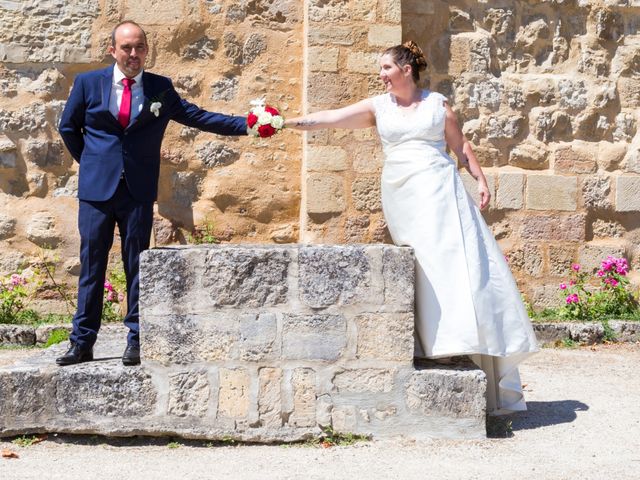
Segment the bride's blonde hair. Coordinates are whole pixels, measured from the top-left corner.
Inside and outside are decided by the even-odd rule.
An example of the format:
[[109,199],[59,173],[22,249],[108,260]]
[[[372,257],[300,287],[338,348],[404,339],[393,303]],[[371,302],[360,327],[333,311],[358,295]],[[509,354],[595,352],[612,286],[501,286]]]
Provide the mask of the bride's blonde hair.
[[420,79],[420,72],[427,68],[427,61],[421,48],[413,41],[409,40],[400,45],[397,45],[389,48],[382,53],[387,54],[391,56],[394,62],[399,66],[410,65],[411,67],[413,80],[417,83]]

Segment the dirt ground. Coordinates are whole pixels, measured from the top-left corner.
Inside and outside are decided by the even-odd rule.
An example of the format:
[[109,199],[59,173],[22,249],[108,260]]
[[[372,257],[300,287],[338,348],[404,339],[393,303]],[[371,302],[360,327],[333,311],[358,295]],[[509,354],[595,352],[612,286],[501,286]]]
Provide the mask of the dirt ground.
[[[49,435],[46,440],[32,446],[19,446],[10,439],[0,439],[0,450],[8,449],[19,455],[17,459],[0,458],[0,480],[35,479],[40,480],[78,478],[103,479],[334,479],[554,479],[602,479],[623,480],[640,479],[640,343],[563,349],[545,349],[522,365],[521,372],[530,411],[516,414],[494,426],[502,438],[491,438],[481,441],[374,441],[325,448],[315,445],[211,445],[204,442],[183,442],[173,439],[127,439],[115,440],[101,437]],[[0,366],[29,353],[23,350],[2,350],[0,354]]]

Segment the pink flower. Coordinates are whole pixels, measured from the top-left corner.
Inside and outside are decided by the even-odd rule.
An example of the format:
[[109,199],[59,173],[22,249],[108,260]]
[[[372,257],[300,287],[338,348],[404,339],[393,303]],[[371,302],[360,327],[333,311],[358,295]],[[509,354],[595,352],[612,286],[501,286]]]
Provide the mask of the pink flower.
[[124,301],[124,295],[123,293],[119,293],[117,299],[118,297],[118,302],[120,303]]
[[572,279],[569,283],[570,286],[572,286],[576,285],[576,282],[573,280]]
[[109,291],[106,297],[106,300],[110,302],[112,302],[114,301],[116,297],[113,291]]
[[610,284],[613,288],[614,287],[618,285],[618,281],[617,280],[612,278],[610,282]]
[[580,264],[573,264],[572,267],[573,270],[577,272],[579,271],[581,267]]
[[12,274],[10,278],[11,285],[14,286],[21,285],[23,282],[23,280],[21,276],[17,274]]
[[616,272],[621,275],[623,275],[623,276],[627,274],[627,268],[622,266],[618,266],[616,269]]
[[603,277],[605,275],[605,271],[604,270],[600,270],[597,272],[597,276],[599,277]]
[[565,290],[567,289],[567,285],[564,283],[560,283],[559,287],[561,290]]
[[568,304],[579,303],[579,299],[578,295],[574,293],[566,297],[566,303]]
[[114,291],[113,290],[113,287],[111,283],[107,280],[105,280],[104,284],[104,288],[110,292]]

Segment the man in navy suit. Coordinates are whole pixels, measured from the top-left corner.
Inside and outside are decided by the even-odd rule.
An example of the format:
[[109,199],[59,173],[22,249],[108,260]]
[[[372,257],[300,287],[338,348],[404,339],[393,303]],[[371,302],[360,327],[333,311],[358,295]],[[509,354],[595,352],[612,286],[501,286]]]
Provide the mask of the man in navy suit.
[[59,131],[70,153],[79,164],[79,211],[78,224],[81,241],[80,253],[81,269],[79,280],[77,310],[74,318],[69,350],[55,361],[59,365],[70,365],[92,360],[94,344],[100,327],[103,302],[103,291],[109,252],[112,245],[115,225],[119,228],[122,245],[122,255],[127,282],[128,308],[124,323],[129,329],[127,344],[122,360],[125,365],[137,365],[140,361],[138,313],[139,281],[139,256],[149,245],[153,219],[153,205],[157,195],[161,144],[168,122],[174,120],[185,125],[224,135],[247,135],[246,118],[207,112],[180,98],[168,78],[143,71],[148,46],[145,32],[134,21],[124,21],[114,28],[109,51],[116,61],[114,66],[77,75],[61,118]]

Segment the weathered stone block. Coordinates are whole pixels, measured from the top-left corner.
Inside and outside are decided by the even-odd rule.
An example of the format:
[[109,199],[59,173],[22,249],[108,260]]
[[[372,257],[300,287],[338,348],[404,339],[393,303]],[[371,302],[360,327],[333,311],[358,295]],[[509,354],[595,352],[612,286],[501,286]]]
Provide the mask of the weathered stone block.
[[616,177],[616,211],[623,212],[640,211],[640,176],[631,176],[624,175]]
[[352,197],[356,210],[362,211],[366,210],[370,212],[376,212],[381,210],[380,176],[376,175],[374,176],[361,176],[355,179],[352,184]]
[[38,212],[31,218],[27,224],[27,238],[38,246],[54,248],[58,246],[61,241],[61,237],[56,227],[56,218],[51,214],[47,212]]
[[333,305],[358,303],[367,299],[371,282],[371,266],[365,248],[353,246],[337,247],[311,246],[302,248],[299,252],[299,286],[301,298],[303,302],[313,308],[327,307]]
[[0,324],[0,346],[15,345],[30,346],[35,345],[36,341],[35,329],[33,327],[7,324]]
[[51,374],[44,373],[37,368],[14,367],[0,372],[0,429],[10,427],[14,422],[22,420],[31,420],[41,417],[47,417],[53,413],[49,399],[55,396],[55,384]]
[[575,260],[575,248],[566,246],[550,245],[549,248],[549,273],[553,275],[568,275],[571,267]]
[[239,312],[217,313],[202,315],[173,315],[157,316],[145,315],[141,322],[142,342],[144,341],[143,358],[166,364],[185,364],[223,360],[239,359],[253,361],[275,358],[279,355],[279,347],[277,343],[277,323],[275,314],[269,313],[260,314]]
[[308,40],[310,45],[323,47],[327,45],[341,45],[348,46],[354,44],[356,38],[367,36],[364,27],[360,28],[352,26],[345,26],[331,25],[331,27],[326,28],[322,28],[320,24],[316,24],[309,29],[308,36]]
[[185,0],[179,0],[174,3],[167,3],[160,0],[149,0],[145,2],[133,2],[127,6],[125,18],[134,18],[143,25],[174,25],[183,15],[183,9],[185,4]]
[[626,257],[624,247],[617,244],[597,244],[595,243],[582,245],[579,250],[578,263],[582,266],[582,270],[593,273],[601,268],[601,262],[603,261],[610,255],[617,257]]
[[640,80],[636,76],[632,77],[628,77],[619,77],[617,83],[617,88],[620,100],[620,106],[623,108],[637,109],[640,105]]
[[219,247],[209,250],[205,263],[205,269],[203,275],[202,286],[209,294],[211,300],[215,306],[230,306],[259,307],[282,304],[286,302],[288,289],[287,278],[290,259],[290,251],[283,249],[262,249],[238,247]]
[[[466,172],[462,172],[460,175],[465,188],[468,193],[476,204],[480,203],[479,202],[478,185],[476,179]],[[490,207],[495,207],[495,177],[489,173],[485,173],[485,177],[487,181],[487,186],[491,195],[490,203]]]
[[[190,278],[193,271],[189,259],[193,254],[186,254],[178,249],[170,248],[147,250],[141,254],[140,269],[140,293],[141,311],[155,307],[173,307],[186,296],[192,284]],[[201,262],[205,252],[198,252],[197,259]]]
[[525,175],[518,173],[501,173],[498,177],[498,184],[496,204],[498,209],[521,209],[524,204],[524,195]]
[[369,27],[368,36],[368,44],[372,46],[383,47],[389,47],[400,44],[402,40],[402,29],[400,25],[373,25]]
[[283,423],[282,414],[282,389],[283,373],[281,368],[274,368],[264,367],[259,370],[258,412],[261,425],[272,428],[276,428],[281,427]]
[[636,342],[640,341],[640,323],[636,322],[622,321],[611,321],[610,326],[613,330],[615,332],[616,340],[623,342]]
[[307,152],[307,167],[308,171],[342,171],[348,168],[347,156],[346,152],[343,148],[336,146],[309,146]]
[[383,253],[383,277],[385,282],[384,289],[384,305],[388,308],[394,308],[407,309],[407,311],[412,311],[414,302],[415,264],[415,259],[412,250],[408,249],[394,248],[389,248],[385,247]]
[[575,323],[571,322],[568,327],[571,339],[579,343],[590,344],[599,343],[604,336],[604,328],[602,324],[589,324]]
[[344,433],[356,431],[358,422],[358,415],[357,408],[352,405],[341,405],[334,407],[331,413],[332,423],[332,427],[334,431]]
[[585,238],[585,216],[582,214],[566,215],[531,215],[524,218],[521,231],[521,238],[528,240],[537,240],[546,241],[553,240],[576,241],[583,241]]
[[509,164],[518,167],[533,170],[538,170],[547,169],[549,164],[547,157],[548,153],[546,145],[542,142],[526,142],[518,145],[510,152],[509,159]]
[[240,368],[235,369],[221,368],[219,374],[219,381],[218,416],[233,418],[237,419],[245,417],[249,414],[250,400],[249,393],[251,377],[249,373],[246,369]]
[[16,219],[10,216],[4,214],[0,214],[0,240],[12,237],[15,233],[15,228],[17,221]]
[[492,39],[489,35],[476,32],[464,32],[451,36],[451,42],[449,52],[449,62],[448,69],[449,75],[456,77],[467,72],[486,73],[490,73],[496,69],[495,47]]
[[339,371],[335,373],[332,381],[334,386],[338,393],[348,392],[355,393],[390,392],[394,384],[394,371],[390,369],[377,369],[372,368],[368,369],[356,369]]
[[196,148],[196,152],[198,157],[206,167],[210,168],[230,165],[240,158],[240,153],[236,150],[224,143],[211,141],[198,145]]
[[405,397],[406,405],[410,411],[424,415],[440,415],[464,417],[484,417],[486,407],[485,394],[486,390],[485,375],[481,370],[472,370],[464,371],[460,370],[428,369],[417,371],[411,374],[407,381]]
[[339,48],[314,47],[310,47],[309,52],[309,70],[314,71],[337,72],[338,68]]
[[611,189],[610,186],[610,179],[607,177],[591,177],[584,180],[582,188],[583,200],[585,207],[599,209],[603,209],[611,207],[610,194]]
[[306,210],[309,214],[328,214],[341,213],[346,208],[345,199],[345,187],[344,180],[340,177],[323,174],[312,174],[307,177],[307,187]]
[[185,371],[169,375],[169,397],[168,414],[183,417],[191,416],[196,417],[203,417],[207,414],[209,401],[211,390],[206,371]]
[[341,315],[318,314],[306,315],[285,314],[283,324],[282,357],[286,359],[307,359],[312,360],[335,361],[341,357],[347,345],[347,326],[346,319]]
[[242,59],[244,65],[253,63],[260,54],[267,50],[267,40],[264,34],[257,33],[251,33],[243,45]]
[[379,69],[378,63],[379,57],[379,53],[353,52],[348,55],[347,60],[347,69],[352,72],[367,74],[376,74]]
[[56,411],[62,416],[77,418],[93,415],[105,417],[114,417],[135,418],[152,413],[158,394],[149,374],[143,367],[129,368],[119,366],[115,368],[111,365],[82,364],[77,366],[67,367],[58,371],[55,398]]
[[540,344],[554,344],[555,342],[570,338],[569,328],[568,323],[536,323],[538,322],[532,324],[537,339]]
[[404,362],[411,362],[413,358],[414,328],[413,315],[406,313],[396,313],[372,314],[361,314],[355,317],[355,321],[357,328],[357,359],[369,359],[388,360]]
[[291,380],[293,393],[293,410],[289,418],[288,425],[296,427],[308,427],[313,426],[317,423],[315,418],[316,410],[316,374],[314,370],[310,368],[296,368],[293,372]]
[[595,153],[592,147],[577,145],[576,146],[568,145],[557,148],[554,152],[554,171],[558,173],[575,173],[579,174],[594,173],[597,169]]
[[575,211],[577,207],[577,177],[568,177],[544,175],[528,175],[527,180],[527,185],[526,202],[527,208],[535,210],[556,210]]

